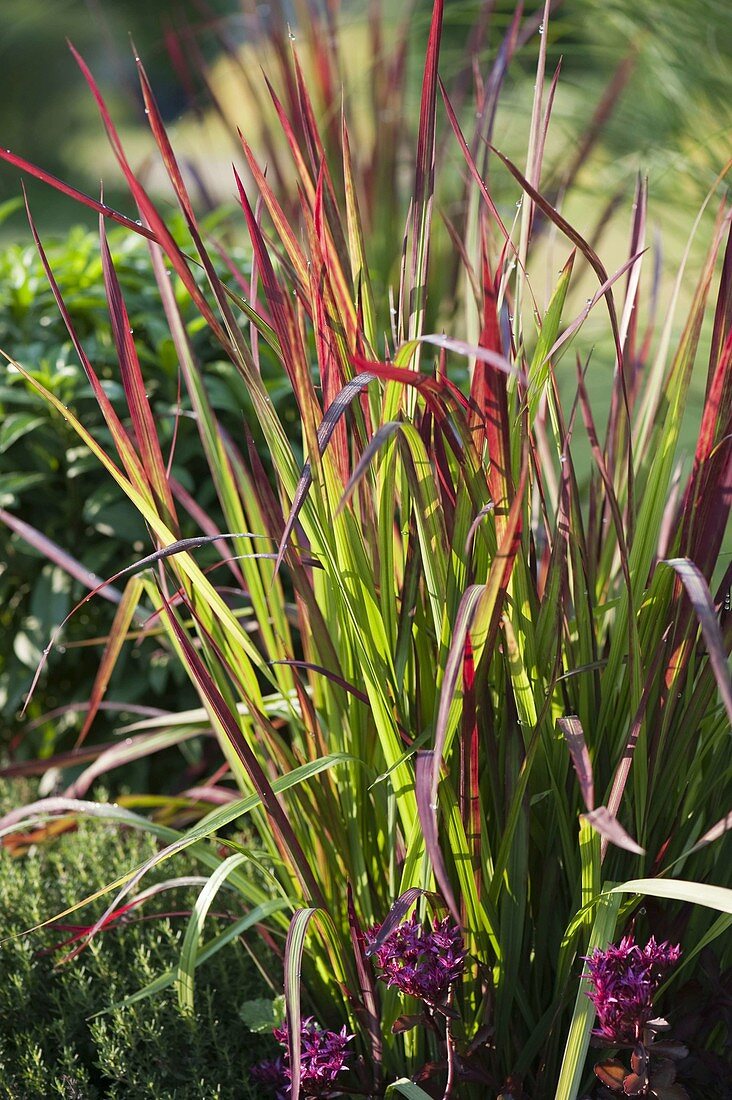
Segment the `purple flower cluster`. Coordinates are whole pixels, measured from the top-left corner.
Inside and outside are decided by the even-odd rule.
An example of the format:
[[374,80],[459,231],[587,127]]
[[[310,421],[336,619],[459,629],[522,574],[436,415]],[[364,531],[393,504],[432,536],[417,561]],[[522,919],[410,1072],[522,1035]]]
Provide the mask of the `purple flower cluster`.
[[[329,1096],[339,1074],[346,1069],[350,1052],[346,1049],[352,1037],[344,1026],[339,1033],[319,1028],[310,1017],[301,1023],[301,1089],[303,1096],[315,1098]],[[285,1047],[285,1055],[275,1060],[265,1061],[253,1067],[250,1072],[252,1079],[273,1091],[276,1100],[288,1100],[291,1088],[291,1072],[288,1063],[288,1033],[286,1023],[280,1028],[274,1029],[273,1034],[276,1040]]]
[[605,950],[595,949],[592,955],[585,958],[588,978],[594,988],[588,994],[597,1012],[599,1026],[592,1033],[610,1045],[633,1045],[641,1040],[643,1029],[654,1016],[653,998],[663,977],[677,962],[681,953],[679,945],[672,947],[666,942],[658,944],[652,936],[644,949],[635,943],[632,936],[626,936],[618,946],[610,944]]
[[382,942],[378,942],[379,927],[372,929],[368,936],[378,967],[384,972],[379,976],[389,985],[430,1005],[439,1005],[446,1001],[450,987],[461,975],[466,955],[460,930],[446,918],[432,927],[419,923],[415,911],[410,919],[399,924]]

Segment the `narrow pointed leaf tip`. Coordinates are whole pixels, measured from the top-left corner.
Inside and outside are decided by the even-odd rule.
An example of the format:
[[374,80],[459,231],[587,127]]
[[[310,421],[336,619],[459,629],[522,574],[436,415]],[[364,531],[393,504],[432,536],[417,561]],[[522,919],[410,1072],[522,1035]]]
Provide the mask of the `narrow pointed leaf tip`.
[[596,829],[598,833],[616,846],[638,855],[644,855],[645,851],[627,832],[612,813],[603,805],[583,815],[584,819]]

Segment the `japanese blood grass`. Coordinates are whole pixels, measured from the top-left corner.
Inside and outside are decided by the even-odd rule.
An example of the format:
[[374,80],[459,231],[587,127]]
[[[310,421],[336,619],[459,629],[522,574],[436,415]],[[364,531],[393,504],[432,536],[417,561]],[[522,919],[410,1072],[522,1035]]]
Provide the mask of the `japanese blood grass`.
[[[244,300],[216,272],[141,62],[137,65],[151,130],[190,233],[190,250],[180,248],[126,155],[92,74],[78,56],[143,225],[61,185],[66,192],[149,239],[157,282],[220,505],[204,532],[225,539],[241,602],[233,606],[179,535],[177,507],[101,225],[104,276],[130,417],[116,417],[78,340],[77,348],[116,445],[115,457],[44,390],[145,519],[153,546],[111,635],[94,697],[98,704],[137,599],[144,594],[196,689],[242,797],[185,833],[109,807],[60,798],[29,807],[31,815],[94,811],[152,831],[165,847],[130,877],[93,932],[154,864],[187,845],[214,873],[187,934],[180,968],[140,993],[177,982],[182,1005],[193,1005],[195,967],[221,940],[198,950],[206,910],[225,879],[250,907],[273,905],[268,926],[287,937],[283,960],[293,1095],[298,1095],[301,996],[322,1025],[355,1032],[359,1061],[342,1085],[371,1094],[485,1096],[487,1090],[539,1098],[579,1095],[592,1019],[579,977],[587,944],[606,944],[648,892],[672,903],[654,910],[657,936],[672,922],[687,957],[728,929],[730,902],[719,840],[729,826],[730,615],[722,556],[732,491],[732,253],[729,208],[720,202],[701,272],[680,271],[658,335],[654,297],[643,278],[648,188],[641,181],[631,202],[629,259],[613,272],[542,192],[542,158],[557,76],[544,90],[549,8],[545,6],[525,173],[487,145],[495,100],[523,18],[519,8],[492,73],[481,74],[474,104],[456,106],[438,78],[443,3],[436,2],[426,52],[413,180],[394,170],[384,204],[400,206],[406,229],[384,268],[369,269],[369,244],[379,225],[382,169],[402,154],[405,130],[392,146],[352,147],[347,120],[321,114],[343,63],[333,26],[308,7],[320,83],[310,94],[281,21],[273,19],[284,99],[272,93],[285,142],[267,135],[278,157],[290,154],[297,183],[271,182],[242,138],[248,176],[234,174],[255,264]],[[396,991],[377,985],[359,931],[416,905],[424,912],[445,905],[461,928],[468,959],[444,1017],[448,1049],[473,1077],[445,1076],[434,1031],[393,1025],[406,1007]],[[175,304],[174,279],[182,281],[221,349],[248,387],[257,423],[245,427],[243,444],[222,434]],[[306,462],[303,469],[261,381],[257,349],[262,341],[278,356],[299,408]],[[682,478],[678,441],[694,363],[704,350],[708,380],[693,466]],[[246,811],[262,848],[248,851],[252,872],[206,843]],[[404,71],[402,35],[391,67],[374,53],[373,102],[398,95]],[[522,210],[512,226],[492,198],[487,167],[514,177]],[[592,381],[612,374],[612,400],[604,432],[593,410]],[[549,236],[564,265],[547,302],[541,298]],[[673,310],[683,280],[699,282],[679,336]],[[571,303],[579,266],[590,268],[597,287],[581,308]],[[448,235],[430,219],[436,193],[454,197]],[[608,336],[593,353],[585,322],[605,313]],[[575,466],[576,438],[589,440],[590,471]],[[137,732],[175,728],[165,716],[137,725]],[[58,187],[59,183],[13,154],[13,162]],[[270,540],[272,553],[253,550],[254,537]],[[385,49],[376,14],[373,41]],[[22,827],[22,810],[6,826]]]

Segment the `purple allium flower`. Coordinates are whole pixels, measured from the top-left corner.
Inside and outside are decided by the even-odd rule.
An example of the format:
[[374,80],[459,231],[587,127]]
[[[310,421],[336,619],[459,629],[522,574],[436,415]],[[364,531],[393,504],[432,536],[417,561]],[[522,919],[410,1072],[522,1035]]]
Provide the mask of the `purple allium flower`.
[[592,1033],[610,1045],[633,1045],[641,1039],[643,1029],[654,1016],[653,999],[660,983],[669,969],[677,963],[681,953],[679,946],[673,947],[666,942],[658,945],[652,936],[644,949],[635,943],[632,936],[626,936],[618,946],[611,944],[604,950],[596,948],[591,956],[586,957],[587,969],[586,976],[594,988],[587,995],[596,1008],[599,1026]]
[[[446,918],[432,927],[419,923],[415,911],[411,918],[401,923],[379,945],[372,949],[378,966],[384,972],[379,976],[388,984],[431,1005],[445,1003],[450,987],[461,976],[466,955],[460,930]],[[379,931],[378,926],[368,933],[368,941],[374,945]]]
[[[339,1033],[319,1028],[310,1017],[301,1023],[301,1089],[303,1096],[316,1098],[329,1095],[339,1074],[346,1069],[350,1053],[346,1048],[352,1037],[344,1026]],[[285,1047],[284,1058],[260,1063],[251,1070],[251,1075],[255,1081],[270,1088],[274,1093],[276,1100],[288,1100],[291,1089],[291,1072],[288,1063],[288,1032],[286,1023],[280,1028],[274,1029],[273,1034],[276,1040]]]

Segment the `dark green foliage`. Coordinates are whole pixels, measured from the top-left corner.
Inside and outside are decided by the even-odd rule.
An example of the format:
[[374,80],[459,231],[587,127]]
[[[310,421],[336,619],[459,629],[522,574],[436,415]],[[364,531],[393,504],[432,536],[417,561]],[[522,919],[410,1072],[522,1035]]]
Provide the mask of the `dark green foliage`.
[[[247,1083],[247,1066],[261,1057],[268,1041],[247,1031],[235,1009],[245,1000],[268,993],[243,948],[228,949],[202,966],[197,979],[195,1017],[181,1016],[173,991],[91,1020],[90,1016],[132,993],[176,962],[186,918],[144,920],[101,934],[79,958],[54,971],[55,956],[37,956],[37,951],[66,937],[56,929],[44,929],[22,938],[9,939],[0,946],[0,1096],[5,1100],[72,1100],[148,1100],[245,1100],[253,1094]],[[153,853],[151,839],[91,822],[26,856],[13,858],[0,847],[0,911],[3,915],[2,937],[15,936],[110,882]],[[146,913],[190,909],[195,897],[191,890],[178,890],[154,898],[143,907]],[[31,796],[28,788],[0,786],[0,812]],[[79,924],[100,914],[101,899],[66,921]],[[164,877],[192,872],[182,861],[165,864]],[[214,908],[234,910],[239,902],[224,890]],[[217,921],[206,925],[206,938],[213,934]]]

